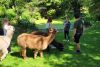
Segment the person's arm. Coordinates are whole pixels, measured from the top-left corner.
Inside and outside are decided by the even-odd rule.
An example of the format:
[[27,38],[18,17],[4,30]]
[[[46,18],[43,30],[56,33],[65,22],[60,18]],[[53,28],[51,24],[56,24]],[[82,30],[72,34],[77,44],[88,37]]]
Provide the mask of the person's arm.
[[74,28],[73,33],[73,38],[76,33],[76,28]]
[[52,23],[49,23],[49,27],[52,28],[54,27]]
[[74,39],[74,37],[76,33],[77,27],[77,23],[74,23],[74,26],[72,38]]
[[8,29],[8,25],[4,25],[4,29],[7,30]]
[[65,30],[66,22],[65,20],[63,23],[63,30]]

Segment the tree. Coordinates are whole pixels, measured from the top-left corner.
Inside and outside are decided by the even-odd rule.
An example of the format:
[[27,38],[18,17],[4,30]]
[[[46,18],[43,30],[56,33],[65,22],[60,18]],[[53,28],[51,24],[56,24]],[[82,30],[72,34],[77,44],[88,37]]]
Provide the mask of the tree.
[[73,10],[74,12],[74,16],[77,15],[81,16],[79,15],[81,15],[80,8],[82,7],[81,3],[77,0],[73,0],[72,3]]

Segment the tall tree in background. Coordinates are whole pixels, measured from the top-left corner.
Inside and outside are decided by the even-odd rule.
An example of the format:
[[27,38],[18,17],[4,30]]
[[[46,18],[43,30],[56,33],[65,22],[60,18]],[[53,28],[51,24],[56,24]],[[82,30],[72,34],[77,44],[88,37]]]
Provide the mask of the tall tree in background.
[[74,16],[77,15],[81,15],[80,8],[82,7],[79,1],[77,0],[73,0],[72,3],[73,10],[74,14]]
[[100,21],[100,0],[91,0],[91,4],[90,5],[89,10],[92,15],[93,17],[94,15],[94,18]]

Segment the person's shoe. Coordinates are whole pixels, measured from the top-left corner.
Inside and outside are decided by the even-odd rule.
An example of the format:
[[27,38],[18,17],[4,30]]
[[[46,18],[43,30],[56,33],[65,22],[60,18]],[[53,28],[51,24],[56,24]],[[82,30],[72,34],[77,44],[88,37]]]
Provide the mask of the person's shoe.
[[76,50],[76,53],[79,54],[81,53],[80,50]]

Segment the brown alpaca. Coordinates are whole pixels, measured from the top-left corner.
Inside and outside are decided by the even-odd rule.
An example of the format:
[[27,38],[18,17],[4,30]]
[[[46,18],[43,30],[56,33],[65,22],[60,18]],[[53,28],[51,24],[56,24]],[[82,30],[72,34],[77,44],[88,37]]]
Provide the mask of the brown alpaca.
[[[63,44],[59,42],[54,39],[50,44],[51,45],[55,47],[60,51],[63,51],[64,49],[64,48]],[[37,35],[48,36],[48,32],[36,31],[35,31],[30,34],[35,35]],[[50,49],[50,46],[48,46],[47,51],[51,50]]]
[[36,35],[35,35],[24,33],[18,36],[17,40],[18,44],[21,48],[21,56],[25,59],[27,57],[26,54],[26,48],[34,49],[35,50],[34,53],[34,57],[35,59],[39,51],[41,57],[43,57],[43,49],[44,51],[47,47],[53,40],[55,38],[56,30],[52,28],[50,28],[49,31],[48,36]]

